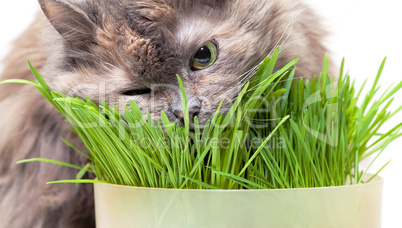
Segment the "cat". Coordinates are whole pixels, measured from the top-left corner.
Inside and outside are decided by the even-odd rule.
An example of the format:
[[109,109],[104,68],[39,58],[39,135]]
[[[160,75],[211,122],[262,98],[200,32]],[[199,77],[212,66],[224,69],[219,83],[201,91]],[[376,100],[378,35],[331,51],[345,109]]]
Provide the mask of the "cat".
[[[148,109],[155,120],[163,109],[171,120],[180,122],[183,115],[176,74],[181,76],[188,96],[190,117],[197,116],[201,124],[211,117],[220,102],[226,101],[222,107],[227,109],[257,65],[278,46],[281,47],[278,62],[278,68],[295,58],[300,58],[296,73],[296,77],[310,77],[320,72],[323,58],[327,50],[322,43],[326,33],[317,15],[299,0],[99,0],[38,0],[43,12],[39,13],[33,24],[16,40],[13,49],[4,62],[5,67],[0,80],[15,78],[34,80],[26,62],[28,58],[44,77],[51,89],[64,94],[98,101],[102,98],[108,102],[117,105],[132,98],[144,111]],[[0,227],[95,227],[92,186],[68,184],[46,185],[47,180],[74,179],[77,172],[69,168],[43,163],[15,164],[18,160],[35,157],[54,159],[82,166],[87,162],[85,158],[64,144],[61,137],[84,149],[78,138],[69,129],[69,125],[31,85],[14,85],[0,86]]]

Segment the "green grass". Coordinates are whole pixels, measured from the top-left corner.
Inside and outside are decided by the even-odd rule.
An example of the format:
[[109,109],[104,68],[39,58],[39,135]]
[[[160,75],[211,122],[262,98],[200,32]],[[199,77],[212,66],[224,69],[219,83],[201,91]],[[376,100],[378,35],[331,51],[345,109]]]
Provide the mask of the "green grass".
[[[222,114],[218,109],[212,119],[201,130],[195,117],[195,132],[189,131],[189,119],[186,95],[181,79],[177,77],[181,89],[185,126],[178,126],[168,120],[166,114],[162,112],[160,121],[154,122],[149,115],[143,116],[137,104],[131,100],[130,106],[121,111],[103,101],[99,106],[88,100],[84,101],[78,98],[69,98],[51,91],[37,71],[31,66],[32,71],[36,77],[38,82],[18,80],[9,80],[1,83],[22,83],[31,84],[61,112],[72,125],[72,130],[80,137],[88,151],[80,151],[64,139],[67,144],[89,158],[89,163],[83,167],[79,167],[51,160],[35,158],[21,161],[19,163],[38,161],[50,162],[77,169],[77,179],[57,181],[50,183],[85,183],[104,182],[122,185],[145,187],[187,189],[267,189],[320,187],[345,185],[349,176],[350,184],[360,184],[367,170],[360,170],[359,163],[370,155],[376,155],[374,161],[384,150],[387,145],[401,135],[402,122],[382,135],[378,130],[396,113],[400,111],[402,107],[393,112],[388,111],[390,104],[394,101],[393,95],[402,88],[402,82],[375,99],[379,89],[378,83],[385,61],[383,62],[370,90],[364,97],[361,88],[357,91],[349,76],[343,73],[343,64],[337,81],[327,75],[328,61],[326,57],[321,75],[310,80],[302,79],[294,80],[296,59],[277,72],[273,72],[278,53],[277,49],[272,56],[266,58],[250,81],[246,84],[233,104],[229,112]],[[86,172],[93,172],[98,180],[81,180]]]

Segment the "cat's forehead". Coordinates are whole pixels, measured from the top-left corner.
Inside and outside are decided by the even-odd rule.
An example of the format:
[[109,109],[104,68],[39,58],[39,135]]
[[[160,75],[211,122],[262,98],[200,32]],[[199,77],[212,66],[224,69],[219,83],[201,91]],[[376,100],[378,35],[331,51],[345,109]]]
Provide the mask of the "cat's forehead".
[[154,36],[158,29],[164,28],[169,31],[173,32],[177,29],[177,25],[182,24],[186,21],[194,21],[194,19],[199,21],[203,19],[208,20],[212,20],[217,17],[221,16],[224,9],[226,0],[201,0],[197,1],[191,0],[162,0],[132,1],[124,0],[123,9],[120,13],[124,15],[124,19],[128,22],[131,28],[142,35],[147,35]]
[[120,16],[123,16],[124,23],[127,27],[125,33],[130,35],[131,48],[141,45],[132,45],[136,43],[145,43],[151,47],[146,51],[153,52],[153,55],[158,56],[159,61],[165,61],[165,58],[171,60],[176,57],[177,58],[189,57],[195,49],[199,48],[204,42],[212,39],[214,35],[214,31],[219,31],[217,21],[222,16],[222,12],[225,8],[224,1],[211,1],[207,0],[197,1],[192,1],[163,0],[159,1],[126,1],[122,6],[122,11]]
[[[249,47],[239,40],[249,40],[250,28],[254,24],[242,22],[248,21],[242,17],[249,14],[242,12],[249,7],[260,11],[261,7],[256,7],[251,4],[254,0],[245,2],[238,0],[229,1],[225,0],[202,0],[198,1],[190,0],[118,0],[114,1],[108,0],[82,0],[78,7],[85,13],[87,17],[80,17],[81,22],[89,19],[97,26],[88,31],[80,26],[80,30],[73,29],[72,33],[64,34],[68,36],[78,34],[92,38],[88,33],[94,31],[95,38],[90,42],[80,39],[83,44],[89,44],[91,49],[88,55],[83,56],[85,67],[88,59],[96,63],[105,62],[118,68],[124,68],[128,73],[130,69],[134,69],[134,75],[164,75],[172,72],[177,73],[181,70],[189,67],[191,58],[204,43],[215,38],[226,39],[225,42],[218,42],[219,47],[223,50],[229,50],[233,53],[242,52]],[[78,52],[74,51],[70,53],[75,58]],[[95,67],[103,64],[91,64]],[[61,25],[68,24],[62,21]],[[76,38],[71,40],[75,42]]]

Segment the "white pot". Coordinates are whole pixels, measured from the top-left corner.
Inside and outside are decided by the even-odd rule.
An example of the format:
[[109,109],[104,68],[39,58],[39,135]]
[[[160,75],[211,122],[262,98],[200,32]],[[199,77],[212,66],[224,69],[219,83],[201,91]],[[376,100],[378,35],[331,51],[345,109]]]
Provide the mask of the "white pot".
[[120,228],[137,227],[142,228],[153,227],[189,227],[194,228],[199,227],[240,228],[251,227],[328,228],[352,228],[356,227],[367,228],[374,228],[381,227],[381,211],[383,178],[377,177],[367,184],[353,185],[336,187],[299,189],[271,190],[184,190],[129,187],[109,184],[94,184],[95,194],[96,222],[98,228]]

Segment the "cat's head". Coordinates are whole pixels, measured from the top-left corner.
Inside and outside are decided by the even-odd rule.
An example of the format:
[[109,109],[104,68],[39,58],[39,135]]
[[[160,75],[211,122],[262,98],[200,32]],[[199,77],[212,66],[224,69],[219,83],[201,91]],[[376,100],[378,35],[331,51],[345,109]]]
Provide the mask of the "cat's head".
[[172,121],[180,121],[182,116],[181,97],[176,75],[180,76],[183,81],[189,103],[190,117],[197,116],[201,124],[209,120],[222,100],[224,101],[222,111],[227,110],[245,82],[247,73],[260,63],[277,45],[283,45],[278,62],[280,66],[297,57],[311,58],[300,66],[299,75],[311,76],[312,72],[317,72],[317,68],[325,51],[321,44],[321,29],[316,25],[315,18],[306,8],[297,1],[291,0],[282,1],[272,0],[121,0],[39,0],[44,13],[51,25],[42,36],[49,54],[48,64],[43,70],[47,81],[52,89],[66,94],[83,98],[87,97],[96,102],[102,99],[117,106],[122,107],[120,100],[127,104],[129,99],[135,100],[143,111],[149,110],[153,118],[158,119],[162,109]]

